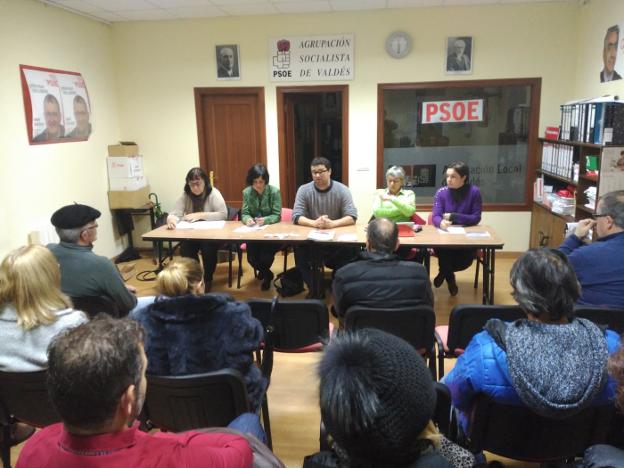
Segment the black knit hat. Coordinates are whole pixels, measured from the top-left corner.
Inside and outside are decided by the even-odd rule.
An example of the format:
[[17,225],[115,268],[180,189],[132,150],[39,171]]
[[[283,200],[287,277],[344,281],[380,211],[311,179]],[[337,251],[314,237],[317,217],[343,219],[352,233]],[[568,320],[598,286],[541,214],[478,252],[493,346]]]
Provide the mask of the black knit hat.
[[[435,408],[436,398],[431,375],[422,358],[410,344],[395,336],[375,329],[365,329],[353,334],[347,334],[332,341],[326,350],[319,368],[321,383],[320,387],[321,415],[328,432],[349,458],[371,461],[386,465],[410,463],[417,459],[421,450],[418,437],[430,420]],[[367,415],[372,416],[369,421],[365,420]]]
[[51,223],[56,227],[62,229],[71,229],[81,227],[98,218],[101,216],[100,211],[89,206],[75,203],[75,204],[65,206],[57,210],[51,217]]

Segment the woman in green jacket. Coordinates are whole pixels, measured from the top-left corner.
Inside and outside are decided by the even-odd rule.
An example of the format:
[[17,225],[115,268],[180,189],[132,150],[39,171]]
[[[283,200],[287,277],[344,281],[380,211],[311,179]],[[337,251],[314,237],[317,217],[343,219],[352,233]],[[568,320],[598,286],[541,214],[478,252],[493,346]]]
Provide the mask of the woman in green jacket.
[[[243,202],[241,212],[243,225],[252,226],[259,226],[277,223],[281,220],[281,213],[282,203],[279,189],[269,184],[269,174],[267,168],[262,164],[256,164],[249,169],[246,179],[247,186],[243,191]],[[274,276],[270,269],[276,252],[281,246],[272,244],[247,242],[247,258],[249,263],[258,273],[258,277],[262,280],[261,289],[268,290]]]

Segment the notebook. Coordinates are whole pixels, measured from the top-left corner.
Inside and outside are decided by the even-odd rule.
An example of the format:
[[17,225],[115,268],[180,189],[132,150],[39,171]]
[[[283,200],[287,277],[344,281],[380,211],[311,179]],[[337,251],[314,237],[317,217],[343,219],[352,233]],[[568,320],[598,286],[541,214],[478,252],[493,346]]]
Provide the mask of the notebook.
[[397,224],[399,237],[413,237],[414,235],[414,223],[412,222],[400,222],[398,223]]

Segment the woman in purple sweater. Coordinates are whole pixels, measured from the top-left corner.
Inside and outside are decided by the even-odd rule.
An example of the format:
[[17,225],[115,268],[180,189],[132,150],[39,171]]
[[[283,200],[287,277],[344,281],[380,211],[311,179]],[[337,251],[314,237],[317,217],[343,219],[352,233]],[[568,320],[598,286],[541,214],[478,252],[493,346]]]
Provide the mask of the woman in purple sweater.
[[[482,201],[479,187],[469,184],[469,167],[464,161],[459,161],[448,164],[446,171],[446,186],[440,188],[435,195],[432,216],[433,223],[436,227],[445,230],[452,225],[472,226],[478,224],[481,219]],[[435,287],[439,288],[446,279],[450,295],[455,296],[458,292],[454,272],[466,269],[471,265],[475,257],[476,250],[470,249],[435,249],[439,264],[439,272],[433,282]]]

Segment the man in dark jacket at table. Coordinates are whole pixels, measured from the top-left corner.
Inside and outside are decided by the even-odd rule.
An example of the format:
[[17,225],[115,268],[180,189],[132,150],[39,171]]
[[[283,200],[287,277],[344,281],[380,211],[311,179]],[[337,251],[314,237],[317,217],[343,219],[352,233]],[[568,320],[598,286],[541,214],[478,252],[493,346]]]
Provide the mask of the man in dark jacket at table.
[[376,218],[369,223],[367,231],[366,251],[360,254],[359,261],[345,265],[337,271],[333,283],[334,307],[336,315],[342,320],[349,308],[355,305],[377,308],[409,307],[423,305],[433,306],[434,301],[428,273],[421,263],[401,261],[394,253],[399,246],[398,229],[396,224],[386,218]]

